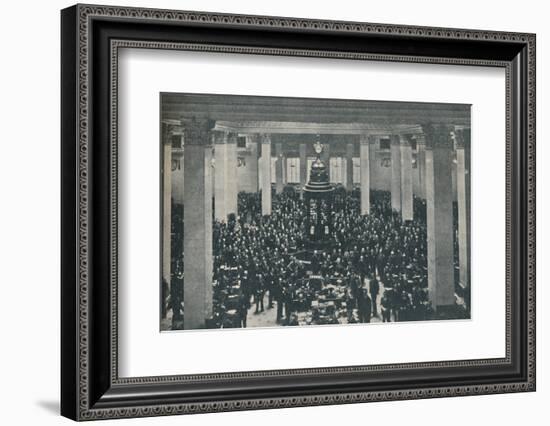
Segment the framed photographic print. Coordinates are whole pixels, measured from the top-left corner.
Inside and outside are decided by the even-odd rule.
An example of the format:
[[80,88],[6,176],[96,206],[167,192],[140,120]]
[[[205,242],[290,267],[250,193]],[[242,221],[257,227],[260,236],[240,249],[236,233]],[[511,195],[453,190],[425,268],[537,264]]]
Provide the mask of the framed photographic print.
[[531,34],[84,5],[62,10],[62,301],[62,415],[77,420],[131,417],[527,391],[535,391],[535,36]]

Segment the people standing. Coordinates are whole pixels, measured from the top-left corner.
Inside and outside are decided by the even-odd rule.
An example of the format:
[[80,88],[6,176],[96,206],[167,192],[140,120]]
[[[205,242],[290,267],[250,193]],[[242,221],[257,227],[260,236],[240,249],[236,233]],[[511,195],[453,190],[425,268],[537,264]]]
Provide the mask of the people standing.
[[381,299],[381,307],[382,321],[385,322],[391,322],[391,314],[392,306],[391,299],[385,291]]
[[292,313],[293,302],[294,296],[294,290],[292,285],[290,284],[286,284],[283,289],[284,309],[285,322],[287,325],[290,321],[290,320]]
[[276,315],[276,323],[279,324],[281,323],[283,314],[284,296],[283,291],[284,287],[283,282],[280,276],[273,289],[274,293],[273,295],[276,305],[277,314]]
[[350,323],[355,322],[353,315],[354,310],[356,306],[356,298],[354,293],[351,287],[348,287],[346,291],[346,304],[347,318],[347,322]]
[[377,299],[379,292],[379,283],[376,277],[372,277],[369,281],[369,290],[372,300],[372,306],[373,316],[374,316],[378,317],[377,300]]
[[256,308],[255,313],[257,314],[264,311],[264,297],[265,291],[264,280],[261,274],[258,274],[257,277],[256,289],[255,294],[255,302]]
[[247,316],[249,308],[251,307],[250,302],[250,298],[243,292],[241,292],[239,299],[238,312],[240,319],[240,325],[243,329],[247,327]]
[[372,310],[372,302],[369,296],[366,288],[361,288],[358,290],[357,305],[359,320],[359,322],[364,323],[370,323]]

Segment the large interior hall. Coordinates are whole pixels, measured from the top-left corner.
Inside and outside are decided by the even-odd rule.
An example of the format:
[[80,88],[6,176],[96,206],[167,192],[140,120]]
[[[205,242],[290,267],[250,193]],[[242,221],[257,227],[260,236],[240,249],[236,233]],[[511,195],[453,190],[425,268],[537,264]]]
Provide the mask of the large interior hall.
[[161,330],[290,326],[463,319],[470,317],[470,105],[435,103],[161,93],[161,303]]

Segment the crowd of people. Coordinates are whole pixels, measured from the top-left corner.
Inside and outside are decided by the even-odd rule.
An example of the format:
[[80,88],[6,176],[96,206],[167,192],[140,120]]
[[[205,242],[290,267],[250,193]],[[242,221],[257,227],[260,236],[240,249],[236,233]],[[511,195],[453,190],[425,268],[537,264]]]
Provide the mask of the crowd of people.
[[[336,188],[332,210],[333,234],[329,245],[324,250],[311,250],[306,239],[307,208],[298,191],[289,186],[281,193],[272,195],[272,215],[261,216],[261,193],[240,193],[238,200],[238,216],[230,215],[227,221],[213,221],[213,234],[214,317],[210,323],[211,327],[246,327],[248,316],[269,309],[276,309],[276,324],[290,325],[370,322],[373,316],[383,321],[409,321],[430,319],[435,314],[428,300],[427,285],[427,247],[425,201],[414,198],[414,221],[403,222],[400,215],[392,210],[389,191],[371,191],[371,209],[369,215],[360,215],[360,191],[347,191],[342,188]],[[175,291],[179,291],[172,282],[171,306],[173,311],[173,328],[183,315],[183,290],[174,298]],[[179,277],[177,281],[183,286],[183,253],[173,244],[173,276]],[[177,245],[182,248],[181,235],[183,230],[173,229],[173,238],[179,239]],[[182,210],[174,209],[173,214],[182,216]],[[181,218],[171,223],[182,223]]]

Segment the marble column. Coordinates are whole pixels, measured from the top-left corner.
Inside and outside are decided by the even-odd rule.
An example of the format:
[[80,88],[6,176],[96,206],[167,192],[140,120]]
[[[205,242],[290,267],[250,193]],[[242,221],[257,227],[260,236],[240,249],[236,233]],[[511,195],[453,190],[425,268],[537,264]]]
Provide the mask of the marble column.
[[269,134],[261,134],[261,151],[260,166],[262,170],[261,180],[260,185],[262,194],[261,199],[262,215],[271,215],[271,140]]
[[226,179],[226,211],[227,215],[234,214],[236,218],[238,214],[238,188],[237,165],[237,133],[228,133],[226,145],[227,154]]
[[412,148],[410,142],[406,136],[402,135],[400,139],[401,174],[401,205],[402,221],[409,221],[413,220],[413,197],[412,174]]
[[162,311],[162,316],[165,317],[167,308],[165,301],[171,290],[171,218],[172,213],[171,210],[171,179],[172,171],[171,167],[172,159],[172,147],[170,126],[163,124],[163,168],[162,172],[163,204],[163,233],[162,256],[162,274],[163,280],[168,286],[162,285],[162,299],[161,303]]
[[391,204],[392,210],[396,211],[401,212],[401,152],[400,135],[392,135],[391,138],[391,198]]
[[372,136],[364,134],[360,136],[360,174],[361,208],[361,215],[365,215],[370,213],[370,145]]
[[282,193],[284,185],[283,180],[283,175],[284,159],[283,154],[282,143],[279,142],[275,144],[275,154],[276,156],[275,171],[276,193],[278,194]]
[[283,188],[288,182],[288,171],[287,156],[285,155],[283,155],[282,159],[281,157],[282,162],[283,174],[282,172],[283,178]]
[[214,132],[215,153],[214,151],[215,159],[214,182],[214,212],[216,220],[223,221],[227,221],[226,189],[227,179],[226,173],[227,169],[227,132]]
[[458,216],[458,238],[459,260],[459,268],[460,284],[465,288],[469,288],[469,228],[470,196],[469,156],[470,144],[470,129],[456,129],[455,134],[457,165],[457,194]]
[[417,153],[417,164],[419,179],[419,190],[417,196],[422,199],[426,199],[426,179],[425,172],[426,174],[425,159],[425,150],[426,144],[424,135],[416,135]]
[[353,165],[354,147],[354,143],[347,143],[346,148],[346,186],[345,186],[348,191],[352,191],[353,187]]
[[252,192],[257,193],[259,185],[258,166],[259,166],[258,161],[258,140],[257,135],[249,135],[246,137],[247,141],[247,147],[250,153],[250,162],[246,166],[250,168],[250,172],[252,176],[253,183]]
[[376,188],[377,183],[376,180],[377,177],[375,172],[377,169],[377,163],[376,165],[377,157],[377,148],[379,136],[371,136],[369,140],[369,189]]
[[331,181],[330,177],[331,175],[330,171],[331,167],[330,162],[330,146],[328,143],[324,143],[323,146],[321,154],[321,159],[322,161],[325,165],[327,173],[329,177],[329,181]]
[[199,120],[194,119],[182,121],[185,134],[184,175],[184,192],[185,196],[184,217],[184,329],[197,329],[206,327],[206,320],[212,317],[212,276],[213,270],[212,247],[212,149],[210,132],[214,125],[212,121],[203,119]]
[[434,309],[438,310],[455,304],[453,240],[453,216],[451,182],[452,146],[452,141],[449,128],[445,126],[427,126],[425,130],[426,138],[426,183],[427,217],[428,269],[428,280],[429,298]]
[[304,143],[300,143],[299,148],[299,154],[300,188],[301,192],[303,192],[303,188],[307,183],[307,145]]

